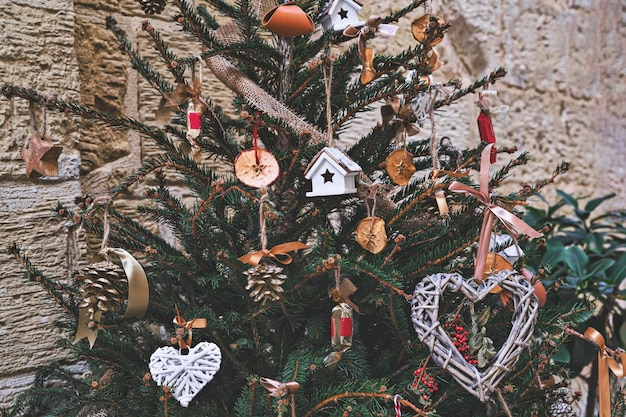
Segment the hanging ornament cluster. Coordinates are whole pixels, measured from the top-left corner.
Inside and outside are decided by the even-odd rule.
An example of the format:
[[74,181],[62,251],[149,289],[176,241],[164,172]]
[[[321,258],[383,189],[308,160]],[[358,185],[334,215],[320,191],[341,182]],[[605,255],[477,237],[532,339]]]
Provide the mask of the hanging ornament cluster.
[[[498,94],[495,90],[485,90],[480,92],[476,103],[480,110],[477,122],[480,138],[483,143],[490,144],[496,144],[496,138],[492,122],[492,118],[500,119],[504,118],[508,110],[508,106],[504,105],[498,106],[493,106],[492,103]],[[494,145],[489,162],[496,163],[497,151]]]
[[[92,207],[96,205],[104,205],[103,221],[104,225],[104,232],[100,254],[106,257],[104,261],[91,264],[81,270],[75,277],[76,281],[80,284],[79,291],[80,295],[79,306],[78,328],[75,337],[75,343],[86,337],[92,348],[97,338],[98,330],[103,314],[114,311],[127,299],[127,305],[123,319],[142,319],[147,310],[149,301],[149,288],[147,278],[142,266],[133,256],[124,249],[107,247],[109,231],[108,214],[108,208],[111,203],[110,197],[94,199]],[[122,270],[108,259],[110,253],[117,255],[120,259],[125,277],[122,274]]]
[[268,301],[277,301],[281,299],[284,292],[282,286],[288,277],[283,272],[283,268],[276,265],[273,261],[286,265],[292,263],[292,257],[287,253],[295,250],[306,249],[308,245],[298,242],[289,242],[277,245],[270,249],[267,249],[267,239],[265,207],[269,200],[268,194],[263,191],[264,193],[260,200],[259,208],[260,235],[262,250],[251,252],[239,258],[240,261],[251,266],[248,270],[243,273],[247,276],[247,281],[246,290],[250,291],[249,295],[256,302],[262,302],[263,305]]
[[315,29],[315,25],[311,17],[300,8],[295,2],[290,0],[283,3],[271,9],[264,14],[261,19],[261,27],[268,29],[280,36],[285,37],[293,37],[312,33]]
[[331,311],[331,320],[330,324],[331,344],[333,351],[325,357],[324,362],[326,366],[332,366],[340,361],[344,353],[352,347],[352,341],[354,329],[353,322],[353,309],[359,311],[358,307],[348,298],[357,290],[356,286],[347,278],[341,279],[340,265],[337,261],[335,264],[335,285],[328,293],[337,304]]
[[29,105],[31,126],[33,133],[28,142],[26,149],[22,150],[20,154],[22,158],[26,163],[26,173],[28,177],[32,179],[39,178],[43,176],[57,176],[59,172],[58,159],[64,148],[54,145],[51,140],[46,134],[46,107],[42,105],[41,110],[42,123],[41,130],[37,129],[36,123],[35,106],[34,102],[30,100]]
[[[175,110],[182,111],[181,105],[186,104],[186,137],[191,147],[191,152],[194,159],[199,160],[201,148],[197,140],[200,136],[202,132],[202,122],[204,112],[208,109],[208,105],[201,95],[203,76],[202,58],[198,56],[194,60],[192,67],[192,81],[190,86],[183,81],[178,82],[173,92],[164,93],[158,107],[156,115],[157,120],[161,123],[168,123],[171,117],[171,112]],[[144,23],[144,30],[152,30],[148,23]]]
[[150,357],[149,368],[151,376],[158,386],[169,387],[173,396],[184,407],[188,407],[191,401],[214,377],[220,368],[222,358],[220,349],[216,344],[208,342],[201,342],[192,347],[192,328],[206,328],[206,319],[201,318],[188,321],[184,320],[177,311],[177,315],[173,321],[177,326],[177,336],[174,341],[178,344],[178,348],[167,346],[158,348]]
[[[438,55],[433,47],[439,44],[443,39],[444,35],[451,25],[442,18],[431,14],[426,14],[412,21],[411,30],[414,39],[425,46],[424,56],[426,65],[430,68],[431,73],[437,70],[442,66],[442,62],[438,60]],[[427,85],[431,83],[431,76],[421,76],[419,80]]]
[[383,24],[381,16],[372,15],[361,29],[358,29],[353,26],[348,26],[344,29],[343,34],[349,37],[357,37],[358,41],[357,46],[362,65],[360,80],[361,84],[367,84],[376,78],[376,71],[374,67],[374,54],[373,49],[367,46],[367,41],[378,35],[387,36],[394,36],[398,28],[396,25]]
[[396,143],[401,144],[403,148],[394,150],[386,159],[386,170],[389,176],[394,183],[401,186],[408,184],[411,177],[416,171],[413,161],[413,155],[407,151],[407,137],[418,134],[420,131],[419,127],[415,124],[416,118],[410,105],[404,102],[404,97],[400,96],[395,96],[387,100],[386,104],[381,107],[381,115],[383,123],[393,125],[396,133]]
[[318,20],[325,31],[331,30],[336,32],[338,31],[342,31],[349,26],[358,27],[363,26],[365,22],[361,21],[358,17],[358,13],[364,4],[358,0],[329,0],[324,6],[321,12],[318,16]]

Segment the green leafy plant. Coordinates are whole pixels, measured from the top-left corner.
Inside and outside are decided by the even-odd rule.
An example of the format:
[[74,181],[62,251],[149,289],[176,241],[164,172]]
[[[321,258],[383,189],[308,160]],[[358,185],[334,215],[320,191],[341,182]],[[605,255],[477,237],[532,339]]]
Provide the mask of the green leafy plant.
[[[589,303],[594,315],[579,325],[579,332],[592,326],[603,333],[609,346],[626,346],[626,229],[624,225],[626,210],[598,212],[599,206],[616,196],[611,194],[583,202],[564,191],[558,190],[559,201],[544,208],[528,207],[525,220],[536,228],[549,223],[551,227],[547,234],[542,256],[537,257],[528,265],[536,271],[546,270],[544,284],[551,289],[548,300],[551,305],[557,305],[562,311],[566,311],[582,301]],[[595,359],[595,347],[581,338],[575,338],[561,347],[560,355],[553,357],[568,364],[574,376]],[[589,385],[589,398],[595,398],[596,374],[592,369]]]

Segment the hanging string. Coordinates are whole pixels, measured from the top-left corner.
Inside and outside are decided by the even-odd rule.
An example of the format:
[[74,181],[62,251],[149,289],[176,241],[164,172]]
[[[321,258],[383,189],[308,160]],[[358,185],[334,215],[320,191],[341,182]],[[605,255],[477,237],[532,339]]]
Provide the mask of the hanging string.
[[[322,66],[324,80],[326,99],[326,106],[327,128],[327,147],[333,147],[334,145],[332,122],[331,94],[332,82],[332,77],[333,63],[330,54],[332,45],[329,43],[326,59]],[[326,63],[329,63],[327,68]]]
[[338,292],[340,291],[340,283],[341,285],[340,273],[341,267],[340,269],[340,264],[339,260],[335,263],[336,265],[334,274],[335,278],[335,285]]
[[102,255],[108,260],[108,253],[105,249],[107,248],[110,233],[109,214],[109,208],[113,202],[112,197],[108,196],[102,196],[94,199],[90,206],[85,210],[88,212],[92,210],[96,206],[103,206],[104,210],[103,215],[103,235],[101,244],[100,253]]
[[267,251],[267,236],[265,216],[264,210],[264,206],[267,201],[269,201],[269,198],[266,187],[261,187],[260,190],[262,194],[259,204],[259,211],[260,233],[260,238],[262,247],[262,251]]
[[[31,128],[33,132],[39,132],[41,137],[42,138],[46,136],[47,114],[45,105],[41,106],[41,125],[38,129],[37,124],[37,120],[35,108],[35,102],[31,100],[29,102],[29,108],[30,120]],[[45,103],[53,97],[44,95],[42,101]],[[29,140],[26,141],[26,147],[28,147]]]
[[429,111],[429,115],[431,126],[431,130],[430,147],[431,155],[433,162],[433,168],[436,174],[441,170],[441,167],[438,155],[438,150],[436,138],[436,127],[434,113],[436,99],[439,93],[439,86],[437,85],[431,92],[430,106]]
[[[366,208],[368,217],[373,217],[375,213],[377,200],[376,196],[379,186],[378,184],[372,184],[370,187],[368,195],[365,199]],[[370,211],[370,208],[369,201],[372,199],[373,203]]]
[[255,117],[252,128],[253,140],[253,145],[255,153],[255,159],[257,166],[259,165],[260,161],[259,149],[258,144],[258,126],[259,122],[258,117]]

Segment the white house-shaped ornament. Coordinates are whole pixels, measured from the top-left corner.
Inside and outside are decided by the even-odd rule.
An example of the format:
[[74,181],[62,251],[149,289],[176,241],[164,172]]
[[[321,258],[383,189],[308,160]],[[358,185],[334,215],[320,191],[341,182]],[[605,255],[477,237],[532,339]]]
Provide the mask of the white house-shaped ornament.
[[328,0],[318,18],[324,30],[343,31],[348,25],[355,27],[363,26],[365,22],[359,20],[358,13],[364,4],[358,0]]
[[304,173],[305,178],[311,181],[312,191],[306,193],[307,197],[327,196],[336,195],[356,193],[356,178],[362,170],[360,166],[339,149],[330,147],[325,147],[315,156],[308,166]]

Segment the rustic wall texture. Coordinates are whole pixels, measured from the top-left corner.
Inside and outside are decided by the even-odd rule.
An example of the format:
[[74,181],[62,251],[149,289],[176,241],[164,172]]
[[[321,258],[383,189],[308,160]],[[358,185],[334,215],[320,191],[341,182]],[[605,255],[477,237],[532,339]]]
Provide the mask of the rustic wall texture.
[[[437,82],[459,77],[467,82],[482,77],[497,66],[504,66],[510,74],[496,85],[501,103],[511,106],[506,120],[494,122],[499,144],[530,151],[533,161],[518,172],[517,184],[545,177],[562,160],[572,161],[572,170],[554,186],[579,195],[599,196],[613,191],[619,196],[604,208],[625,208],[626,146],[626,107],[622,101],[626,93],[626,5],[620,0],[433,0],[432,11],[452,22],[452,28],[438,49],[445,66],[434,75]],[[59,221],[51,210],[59,200],[70,205],[75,196],[83,194],[101,195],[155,149],[152,144],[133,132],[107,129],[59,114],[47,114],[46,130],[54,143],[64,147],[58,178],[27,180],[20,154],[32,132],[28,106],[25,100],[0,98],[0,233],[2,274],[0,289],[0,406],[7,406],[15,394],[28,385],[38,367],[52,359],[72,361],[54,346],[58,335],[53,324],[58,310],[36,283],[23,280],[23,269],[3,251],[12,241],[20,245],[44,273],[61,280],[70,278],[70,271],[89,262],[88,243],[78,229]],[[113,15],[139,49],[153,54],[141,25],[143,16],[136,0],[0,0],[0,83],[9,82],[57,95],[67,101],[81,101],[111,114],[124,114],[152,123],[159,97],[135,75],[104,24],[106,16]],[[437,131],[461,146],[479,141],[475,121],[478,111],[471,96],[447,109],[438,120]],[[387,40],[377,39],[373,47],[391,48],[413,43],[408,20],[400,22],[399,35]],[[405,3],[388,0],[365,6],[360,14],[363,20],[373,13],[383,13]],[[223,105],[228,105],[228,95],[220,84],[208,76],[205,92]],[[169,18],[173,13],[171,6],[160,16],[150,19],[163,33],[180,34]],[[354,123],[353,131],[368,129],[378,118],[376,114]],[[124,208],[141,198],[140,188],[115,205]],[[177,44],[193,54],[198,46],[179,38]],[[418,17],[422,11],[415,11],[411,18]]]

